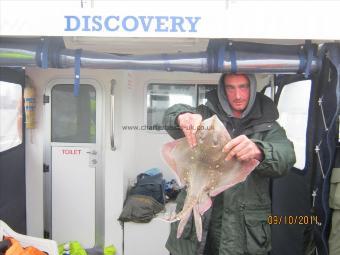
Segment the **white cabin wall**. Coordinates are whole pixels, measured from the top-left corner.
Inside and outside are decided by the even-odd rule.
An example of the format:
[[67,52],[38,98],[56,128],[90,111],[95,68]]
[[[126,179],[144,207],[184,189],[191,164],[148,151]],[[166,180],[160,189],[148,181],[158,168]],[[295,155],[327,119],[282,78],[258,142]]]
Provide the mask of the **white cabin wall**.
[[136,103],[138,96],[137,91],[136,84],[133,83],[133,74],[130,72],[126,72],[126,83],[122,88],[122,120],[121,125],[117,128],[120,130],[122,139],[121,144],[123,150],[124,172],[124,189],[124,200],[128,186],[133,180],[131,173],[135,173],[135,157],[137,148],[135,140],[136,132],[135,130],[124,130],[123,127],[133,126],[137,125],[136,119],[138,118],[138,106]]
[[[104,121],[105,125],[104,146],[105,158],[104,162],[105,166],[105,217],[105,246],[113,244],[117,248],[118,254],[122,254],[123,235],[121,227],[117,219],[121,211],[123,204],[123,187],[124,179],[123,174],[124,170],[123,151],[120,145],[122,139],[121,134],[117,126],[121,123],[122,119],[121,111],[119,109],[123,108],[122,102],[124,101],[122,95],[122,88],[126,83],[125,74],[122,72],[102,71],[106,74],[101,75],[102,79],[105,79],[105,114]],[[111,151],[110,134],[110,89],[111,79],[115,79],[117,83],[115,90],[115,107],[114,111],[115,119],[115,131],[114,135],[116,147],[115,151]]]

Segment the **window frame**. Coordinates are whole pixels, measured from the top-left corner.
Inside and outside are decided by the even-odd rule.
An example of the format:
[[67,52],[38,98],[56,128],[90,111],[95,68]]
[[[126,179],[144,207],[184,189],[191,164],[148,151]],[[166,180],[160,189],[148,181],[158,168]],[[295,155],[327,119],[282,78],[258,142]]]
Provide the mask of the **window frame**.
[[[204,80],[200,81],[194,80],[174,80],[176,81],[170,80],[149,80],[144,83],[143,104],[143,113],[144,115],[143,119],[143,123],[146,127],[148,125],[147,121],[148,115],[147,108],[147,104],[148,86],[153,84],[158,85],[193,85],[195,88],[196,98],[196,108],[198,105],[198,87],[204,85],[215,86],[217,89],[218,81],[214,80]],[[166,130],[151,130],[147,129],[143,131],[145,131],[149,133],[158,134],[167,134]]]
[[[49,95],[50,102],[43,105],[46,110],[44,114],[46,121],[44,121],[44,128],[45,136],[44,143],[48,146],[89,146],[93,143],[74,143],[52,142],[51,117],[52,119],[51,112],[51,95],[52,89],[55,85],[62,84],[73,84],[74,80],[68,77],[63,78],[56,78],[49,81],[44,91],[44,95]],[[96,91],[96,108],[100,107],[100,111],[104,111],[102,110],[105,109],[104,104],[103,89],[101,83],[95,79],[91,78],[80,78],[80,84],[86,84],[95,87]],[[103,140],[103,134],[102,127],[96,126],[96,145],[97,143],[101,144]],[[98,114],[96,117],[96,125],[104,125],[97,123],[102,123],[102,114]]]

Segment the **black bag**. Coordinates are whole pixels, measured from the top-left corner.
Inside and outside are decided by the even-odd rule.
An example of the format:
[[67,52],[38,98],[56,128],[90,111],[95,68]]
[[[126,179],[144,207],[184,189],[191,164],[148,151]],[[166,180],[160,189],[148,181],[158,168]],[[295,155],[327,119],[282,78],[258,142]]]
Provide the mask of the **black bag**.
[[141,174],[137,176],[137,182],[135,186],[128,192],[126,201],[125,201],[123,210],[119,218],[120,221],[124,222],[133,221],[131,222],[144,223],[149,222],[155,215],[164,209],[165,198],[164,194],[165,182],[162,177],[162,174],[159,174],[152,176],[145,174]]

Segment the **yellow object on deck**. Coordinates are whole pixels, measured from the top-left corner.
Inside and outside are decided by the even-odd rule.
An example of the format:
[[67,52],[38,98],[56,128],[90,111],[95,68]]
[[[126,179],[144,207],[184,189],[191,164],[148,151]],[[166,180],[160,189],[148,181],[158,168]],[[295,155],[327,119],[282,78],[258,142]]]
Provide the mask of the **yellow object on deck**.
[[111,245],[112,246],[105,247],[104,250],[104,255],[114,255],[116,254],[116,250],[115,246]]

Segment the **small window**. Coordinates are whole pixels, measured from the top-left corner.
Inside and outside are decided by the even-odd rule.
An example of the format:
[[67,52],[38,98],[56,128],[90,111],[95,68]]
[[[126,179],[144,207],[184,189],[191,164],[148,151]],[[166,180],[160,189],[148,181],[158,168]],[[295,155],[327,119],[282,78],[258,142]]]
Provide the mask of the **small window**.
[[73,85],[69,84],[63,84],[54,86],[51,93],[52,121],[52,142],[77,143],[96,143],[96,92],[94,86],[83,84],[79,87],[79,94],[76,98],[73,94]]
[[283,126],[286,131],[288,138],[293,142],[296,156],[296,162],[294,166],[296,168],[302,170],[305,168],[306,155],[306,137],[308,118],[309,105],[311,88],[311,80],[305,80],[292,83],[284,86],[281,93],[278,104],[278,108],[280,115],[278,122]]
[[202,84],[204,85],[190,84],[149,84],[147,88],[147,125],[156,129],[155,127],[159,127],[159,129],[162,129],[162,120],[166,109],[176,104],[186,104],[191,106],[196,107],[201,104],[205,104],[207,100],[206,97],[207,92],[208,92],[216,87],[216,85]]
[[0,153],[14,147],[22,143],[22,89],[21,85],[2,81],[0,81],[0,144]]

